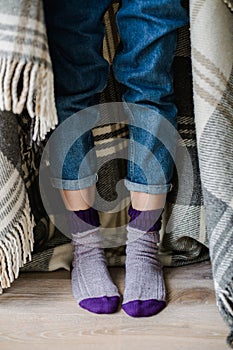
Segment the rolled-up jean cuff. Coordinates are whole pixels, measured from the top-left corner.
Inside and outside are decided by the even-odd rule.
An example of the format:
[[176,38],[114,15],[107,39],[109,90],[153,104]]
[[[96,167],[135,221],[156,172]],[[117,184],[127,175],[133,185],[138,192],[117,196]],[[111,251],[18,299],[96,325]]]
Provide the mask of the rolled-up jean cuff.
[[141,192],[149,194],[161,194],[170,192],[172,188],[172,184],[156,185],[148,185],[135,183],[130,181],[126,179],[124,179],[124,183],[126,187],[129,191],[140,192]]
[[79,190],[90,187],[95,184],[98,180],[98,175],[96,174],[94,174],[87,177],[81,179],[73,180],[67,180],[56,178],[50,178],[50,179],[52,186],[58,189],[69,190]]

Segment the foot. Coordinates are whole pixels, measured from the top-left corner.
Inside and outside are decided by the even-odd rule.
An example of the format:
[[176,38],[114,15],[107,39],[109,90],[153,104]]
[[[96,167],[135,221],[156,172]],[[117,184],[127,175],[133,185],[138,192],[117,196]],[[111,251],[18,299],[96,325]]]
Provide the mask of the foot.
[[159,232],[149,232],[145,233],[128,227],[128,239],[126,253],[127,253],[126,262],[126,271],[125,288],[122,309],[129,315],[133,317],[148,317],[157,314],[166,306],[165,295],[165,288],[161,264],[158,258],[158,249],[157,245],[159,240]]
[[73,235],[74,255],[72,275],[72,288],[74,296],[78,302],[79,306],[91,312],[98,314],[108,314],[116,312],[119,305],[120,297],[117,288],[112,281],[109,273],[107,267],[104,251],[102,247],[102,241],[99,229],[97,229],[79,234]]

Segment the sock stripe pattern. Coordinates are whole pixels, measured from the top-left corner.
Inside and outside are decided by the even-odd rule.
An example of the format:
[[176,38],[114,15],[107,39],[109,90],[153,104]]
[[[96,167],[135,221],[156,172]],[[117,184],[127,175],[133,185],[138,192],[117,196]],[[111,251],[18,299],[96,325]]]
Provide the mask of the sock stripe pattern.
[[72,212],[70,212],[70,219],[73,224],[71,226],[72,230],[75,230],[78,226],[78,231],[81,232],[88,231],[95,228],[96,227],[100,226],[99,216],[97,210],[91,207],[85,210],[81,210]]
[[130,227],[135,228],[142,231],[147,232],[159,231],[161,228],[161,221],[163,209],[152,210],[144,211],[143,212],[135,209],[134,209],[131,204],[128,211],[129,217],[130,215],[129,225]]

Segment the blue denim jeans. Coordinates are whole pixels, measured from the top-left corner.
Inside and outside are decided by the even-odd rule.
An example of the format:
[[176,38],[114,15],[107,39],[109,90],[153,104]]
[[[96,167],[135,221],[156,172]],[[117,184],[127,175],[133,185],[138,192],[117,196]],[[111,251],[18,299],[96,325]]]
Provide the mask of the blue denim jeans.
[[[115,77],[120,83],[122,87],[122,96],[129,119],[129,133],[130,137],[129,148],[128,174],[125,183],[129,190],[155,194],[168,192],[171,187],[171,179],[174,167],[172,156],[176,142],[176,107],[173,101],[173,88],[172,65],[177,42],[177,29],[188,23],[188,14],[181,4],[181,0],[122,0],[116,19],[121,42],[113,63],[113,69]],[[94,1],[68,0],[44,0],[45,17],[46,21],[50,52],[54,71],[56,104],[60,124],[79,111],[99,103],[99,95],[106,86],[109,73],[109,65],[102,55],[102,50],[104,33],[103,16],[113,1],[107,0]],[[59,139],[51,153],[52,183],[57,188],[74,190],[92,186],[97,180],[97,167],[94,153],[89,152],[95,147],[91,128],[77,138],[67,153],[66,147],[70,140],[65,128],[60,132]],[[79,129],[79,120],[72,125]],[[85,116],[80,124],[85,123]],[[58,170],[62,168],[62,176]]]

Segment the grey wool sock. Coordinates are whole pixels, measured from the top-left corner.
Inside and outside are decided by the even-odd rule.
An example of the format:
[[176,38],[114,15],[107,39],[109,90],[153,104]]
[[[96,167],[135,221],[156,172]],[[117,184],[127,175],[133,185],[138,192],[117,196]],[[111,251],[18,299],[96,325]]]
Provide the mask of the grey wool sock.
[[[74,248],[74,254],[72,274],[72,288],[73,294],[81,307],[91,312],[100,314],[103,313],[112,313],[116,311],[118,307],[120,298],[117,288],[112,281],[107,266],[103,247],[103,243],[99,227],[90,226],[90,220],[88,217],[87,223],[83,222],[81,225],[77,225],[73,223],[73,227],[77,227],[76,232],[72,234],[72,241]],[[86,227],[86,231],[78,232],[78,226],[82,227],[83,231]],[[79,211],[78,215],[82,212],[81,216],[85,211]],[[90,213],[89,209],[88,216]]]
[[[136,220],[128,225],[128,230],[126,254],[126,269],[125,288],[122,308],[129,315],[133,317],[146,317],[154,315],[161,311],[166,305],[165,299],[166,295],[164,282],[161,263],[158,258],[158,251],[159,233],[155,225],[146,218],[148,212],[141,212],[140,222]],[[144,221],[150,232],[146,230],[142,231]]]

